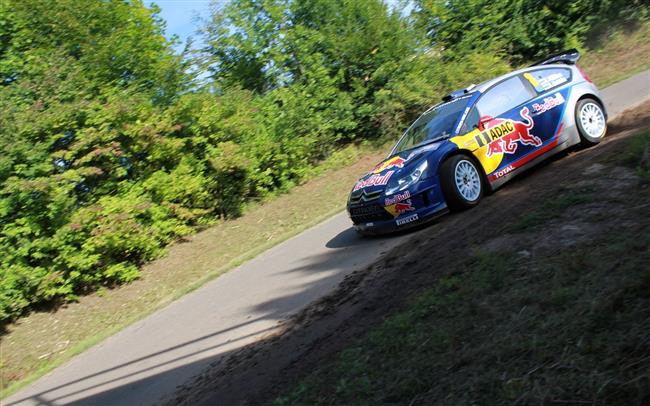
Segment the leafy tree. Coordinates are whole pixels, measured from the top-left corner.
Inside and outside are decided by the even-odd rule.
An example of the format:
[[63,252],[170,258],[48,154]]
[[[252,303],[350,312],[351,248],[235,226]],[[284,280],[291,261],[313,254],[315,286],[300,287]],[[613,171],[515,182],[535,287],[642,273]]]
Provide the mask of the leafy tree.
[[579,46],[589,32],[599,25],[611,23],[622,18],[629,20],[648,16],[647,0],[606,0],[602,1],[584,0],[565,1],[558,0],[417,0],[414,17],[418,25],[427,32],[432,45],[447,50],[447,55],[463,57],[465,51],[472,50],[500,53],[515,63],[519,63],[542,57],[569,47]]
[[[154,255],[161,242],[188,231],[181,223],[170,225],[161,234],[142,233],[138,240],[125,239],[137,222],[141,227],[162,214],[159,209],[141,209],[150,199],[141,192],[127,205],[121,198],[108,196],[136,192],[128,186],[137,176],[148,172],[141,159],[156,141],[153,126],[142,122],[154,119],[157,106],[171,103],[187,83],[180,57],[171,52],[155,13],[138,2],[88,0],[83,2],[68,0],[54,2],[43,0],[30,1],[2,0],[0,4],[0,141],[4,154],[0,162],[0,249],[3,253],[0,263],[0,320],[5,320],[19,313],[30,304],[65,296],[71,297],[94,284],[131,280],[137,273],[136,264]],[[101,219],[104,229],[90,218]]]
[[[18,0],[2,0],[0,16],[0,36],[3,40],[0,68],[0,76],[6,84],[13,81],[41,77],[51,66],[63,63],[81,66],[93,87],[85,90],[97,90],[104,84],[127,86],[136,84],[142,88],[154,91],[158,97],[174,97],[184,83],[182,70],[178,69],[179,58],[168,51],[168,44],[163,35],[163,26],[156,15],[157,9],[150,10],[144,7],[141,0],[132,1],[58,0],[54,2],[46,0],[35,0],[27,2]],[[51,60],[52,51],[57,53]]]
[[[160,255],[166,245],[200,226],[239,215],[244,204],[301,182],[314,164],[345,143],[376,137],[396,137],[418,113],[452,90],[506,71],[512,61],[517,63],[581,41],[589,30],[612,17],[639,18],[645,14],[645,2],[616,0],[571,2],[520,0],[419,0],[412,16],[403,16],[380,0],[232,0],[216,10],[204,29],[206,46],[194,58],[173,52],[155,6],[147,9],[141,0],[0,0],[0,148],[0,267],[0,322],[7,322],[38,303],[72,299],[101,285],[123,284],[138,277],[138,266]],[[187,71],[210,75],[204,86]]]

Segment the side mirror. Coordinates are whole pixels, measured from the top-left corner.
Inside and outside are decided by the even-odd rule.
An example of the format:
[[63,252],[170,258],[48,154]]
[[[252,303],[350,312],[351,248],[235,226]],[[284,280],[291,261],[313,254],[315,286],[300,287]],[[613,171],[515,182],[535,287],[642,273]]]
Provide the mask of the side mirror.
[[478,129],[481,131],[485,130],[485,126],[491,121],[494,119],[492,116],[483,116],[479,118]]

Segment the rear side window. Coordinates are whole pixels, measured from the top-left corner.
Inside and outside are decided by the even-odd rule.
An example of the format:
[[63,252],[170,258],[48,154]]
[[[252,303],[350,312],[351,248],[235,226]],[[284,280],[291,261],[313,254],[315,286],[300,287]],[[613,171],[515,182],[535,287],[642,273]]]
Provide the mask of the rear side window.
[[463,132],[469,132],[478,125],[479,117],[488,116],[496,117],[507,111],[512,109],[526,102],[535,96],[531,89],[525,86],[518,76],[514,76],[491,88],[482,96],[468,115],[465,123],[463,126]]
[[527,72],[523,74],[524,78],[529,81],[538,93],[543,93],[553,88],[569,82],[571,78],[571,70],[564,68],[549,68],[547,69],[543,69]]
[[535,96],[524,85],[517,75],[498,84],[487,91],[477,102],[476,107],[480,116],[491,116],[495,117],[525,102]]

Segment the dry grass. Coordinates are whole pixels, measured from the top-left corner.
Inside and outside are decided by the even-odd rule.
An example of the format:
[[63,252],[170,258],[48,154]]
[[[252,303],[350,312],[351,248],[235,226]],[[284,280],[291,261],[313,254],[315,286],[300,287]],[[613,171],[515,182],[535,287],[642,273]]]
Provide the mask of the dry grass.
[[618,30],[610,34],[609,38],[601,39],[601,45],[587,51],[584,55],[579,64],[596,84],[601,88],[605,87],[650,68],[650,26],[650,22],[643,22],[636,29],[625,31]]

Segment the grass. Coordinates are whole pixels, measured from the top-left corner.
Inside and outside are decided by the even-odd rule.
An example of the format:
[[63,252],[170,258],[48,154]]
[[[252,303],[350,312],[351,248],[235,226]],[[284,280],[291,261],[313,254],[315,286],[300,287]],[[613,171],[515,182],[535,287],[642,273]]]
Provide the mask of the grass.
[[[312,172],[313,179],[287,193],[247,207],[242,218],[218,224],[189,238],[187,242],[171,246],[166,257],[144,266],[141,279],[131,284],[81,297],[78,303],[72,303],[54,311],[35,312],[8,326],[1,338],[0,355],[0,398],[5,397],[79,353],[135,321],[140,319],[258,254],[342,210],[349,189],[357,177],[373,166],[382,156],[387,147],[367,146],[350,147],[336,153]],[[603,46],[585,55],[581,65],[599,86],[605,86],[650,67],[650,58],[642,58],[650,53],[650,45],[646,39],[650,33],[650,23],[645,23],[632,33],[617,33],[606,39]],[[530,218],[522,227],[529,227],[542,220],[541,213],[539,218]],[[558,204],[570,204],[572,197],[567,197],[567,202]]]
[[626,152],[621,156],[621,162],[636,169],[638,175],[644,183],[650,183],[650,129],[648,129],[634,138],[630,144]]
[[540,207],[521,216],[518,221],[506,228],[506,231],[513,232],[520,232],[529,230],[544,224],[548,219],[558,218],[568,209],[580,204],[588,203],[594,200],[593,190],[589,188],[560,188],[554,193],[554,197],[542,203]]
[[460,405],[483,404],[646,404],[650,398],[650,238],[650,229],[641,227],[634,233],[618,230],[583,247],[538,258],[519,257],[515,252],[486,253],[480,252],[459,263],[433,287],[417,298],[403,311],[392,316],[329,363],[309,375],[287,394],[276,399],[274,404],[439,404]]

